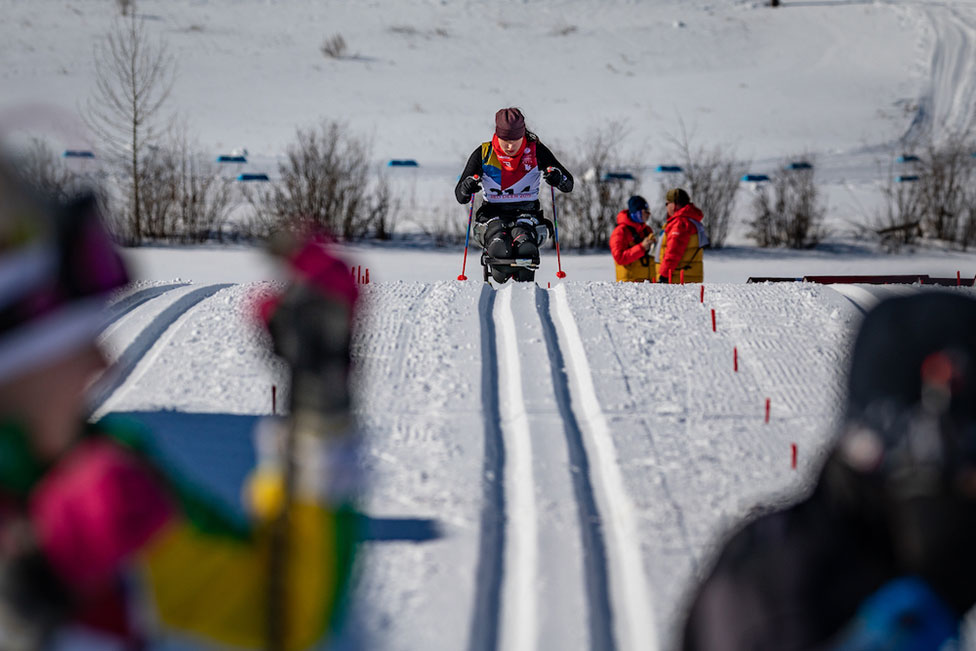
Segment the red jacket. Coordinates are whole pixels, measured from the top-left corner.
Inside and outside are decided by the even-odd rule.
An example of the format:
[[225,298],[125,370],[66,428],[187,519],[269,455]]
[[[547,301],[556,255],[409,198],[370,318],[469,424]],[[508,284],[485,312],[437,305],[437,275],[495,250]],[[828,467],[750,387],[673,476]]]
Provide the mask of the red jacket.
[[678,268],[685,255],[690,240],[695,236],[696,242],[700,240],[699,236],[703,214],[693,203],[688,205],[678,208],[665,224],[665,244],[662,248],[658,275],[666,277]]
[[612,233],[610,240],[610,248],[615,263],[620,266],[626,266],[639,260],[648,253],[641,244],[644,238],[651,233],[651,228],[645,224],[633,222],[628,216],[627,210],[622,210],[617,216],[617,224]]

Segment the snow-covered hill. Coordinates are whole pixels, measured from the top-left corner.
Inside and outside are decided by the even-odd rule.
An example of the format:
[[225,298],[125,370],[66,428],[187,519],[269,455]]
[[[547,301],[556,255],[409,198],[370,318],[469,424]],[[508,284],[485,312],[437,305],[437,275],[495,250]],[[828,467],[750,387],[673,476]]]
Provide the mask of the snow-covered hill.
[[[498,0],[489,5],[471,0],[397,0],[354,2],[337,0],[140,0],[137,5],[153,36],[167,43],[180,69],[166,110],[181,115],[202,149],[215,155],[246,147],[250,153],[249,170],[271,172],[298,128],[331,118],[370,138],[378,166],[393,158],[414,158],[421,169],[387,174],[412,201],[412,218],[422,220],[424,211],[452,207],[450,188],[467,154],[491,132],[493,111],[502,106],[521,105],[532,128],[559,151],[572,153],[590,133],[614,120],[627,125],[629,135],[621,146],[645,166],[644,193],[655,197],[660,179],[652,171],[657,164],[674,162],[673,139],[687,129],[695,145],[726,148],[765,173],[800,152],[815,155],[835,226],[861,221],[877,201],[878,161],[889,161],[903,135],[939,134],[973,125],[975,6],[970,2],[788,0],[775,10],[760,2],[697,0]],[[0,1],[0,129],[62,126],[64,148],[99,147],[73,117],[92,93],[94,82],[93,44],[104,37],[117,13],[115,2]],[[345,58],[328,58],[320,50],[324,40],[340,34],[348,45]]]
[[[536,285],[489,289],[477,281],[457,282],[462,253],[365,244],[343,248],[353,262],[371,270],[355,339],[357,414],[366,436],[368,533],[345,646],[372,649],[650,649],[672,645],[683,596],[724,529],[755,506],[804,488],[829,439],[842,390],[848,342],[863,310],[878,296],[918,288],[745,284],[747,277],[843,273],[916,273],[973,276],[972,254],[880,256],[835,243],[812,252],[758,251],[737,247],[706,253],[704,296],[700,286],[617,286],[608,255],[562,255],[567,282],[556,282],[554,253],[546,251]],[[833,225],[859,221],[877,198],[878,158],[897,152],[904,135],[938,135],[974,124],[976,3],[971,0],[787,0],[779,10],[740,0],[287,0],[137,0],[152,33],[168,42],[180,69],[168,107],[182,115],[203,149],[216,154],[247,147],[254,171],[270,171],[298,127],[333,118],[372,138],[377,167],[390,158],[416,158],[421,168],[387,177],[412,192],[418,209],[455,208],[451,191],[465,156],[490,133],[495,109],[518,104],[545,141],[567,152],[593,129],[621,119],[631,131],[624,145],[649,169],[671,157],[669,139],[686,126],[699,145],[733,147],[761,173],[800,151],[815,154]],[[271,290],[276,273],[259,250],[209,248],[195,251],[156,247],[125,252],[143,281],[118,298],[103,342],[118,365],[93,394],[95,413],[126,412],[151,425],[178,466],[234,505],[252,457],[250,432],[257,418],[272,412],[271,387],[287,397],[283,367],[269,356],[251,318],[254,298]],[[72,119],[93,85],[92,44],[108,30],[117,10],[110,0],[0,0],[0,137],[59,123],[64,148],[98,146]],[[335,33],[348,42],[349,57],[326,59],[318,48]],[[652,199],[661,177],[647,173],[642,190]],[[468,276],[478,278],[477,262],[469,258]]]
[[[550,290],[528,285],[493,289],[478,283],[440,282],[365,285],[354,345],[359,419],[365,435],[369,492],[364,503],[371,539],[365,546],[347,643],[353,647],[381,649],[644,649],[671,646],[684,592],[705,566],[720,532],[757,505],[778,500],[804,486],[828,441],[841,398],[848,343],[861,314],[877,297],[919,289],[789,284],[666,286],[569,283]],[[252,460],[250,432],[255,416],[271,413],[271,385],[287,390],[282,369],[269,358],[249,307],[270,288],[265,282],[225,286],[159,283],[140,286],[119,300],[105,340],[123,370],[100,401],[101,409],[131,414],[155,427],[164,448],[192,476],[236,505],[241,480]],[[793,445],[798,451],[798,468],[790,467]]]

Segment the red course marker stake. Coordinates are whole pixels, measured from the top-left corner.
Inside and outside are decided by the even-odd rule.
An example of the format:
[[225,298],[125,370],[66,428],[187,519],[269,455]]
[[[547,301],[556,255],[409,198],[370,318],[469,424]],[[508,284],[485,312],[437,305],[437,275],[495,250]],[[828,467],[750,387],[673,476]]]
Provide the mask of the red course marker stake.
[[713,309],[711,310],[711,314],[712,326],[713,332],[716,332],[716,317],[715,310]]
[[700,301],[703,305],[704,295],[704,285],[702,285],[700,289]]
[[797,466],[797,446],[795,443],[791,445],[791,468],[796,470]]
[[738,364],[737,347],[734,347],[733,351],[734,363],[734,372],[738,372]]
[[272,385],[272,414],[275,415],[276,413],[276,385]]
[[765,423],[769,424],[770,416],[770,398],[766,398],[765,409]]
[[365,271],[365,284],[369,284],[370,282],[370,277],[369,270],[368,267]]
[[957,270],[957,286],[961,286],[961,271]]
[[361,265],[357,267],[357,280],[358,284],[362,284],[362,269]]
[[680,272],[680,284],[685,284],[684,276],[684,272],[683,268]]

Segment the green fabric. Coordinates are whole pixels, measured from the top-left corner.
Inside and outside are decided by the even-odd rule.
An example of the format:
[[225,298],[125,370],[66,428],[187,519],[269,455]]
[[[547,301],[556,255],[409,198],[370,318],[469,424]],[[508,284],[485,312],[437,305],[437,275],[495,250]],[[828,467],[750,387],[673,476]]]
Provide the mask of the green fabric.
[[36,458],[30,447],[28,434],[22,426],[13,422],[1,422],[0,427],[0,488],[18,497],[25,497],[45,472],[47,466]]
[[339,506],[335,514],[336,540],[336,569],[335,602],[331,617],[327,619],[329,630],[334,633],[339,631],[344,621],[348,594],[357,550],[362,537],[364,522],[364,516],[349,503]]

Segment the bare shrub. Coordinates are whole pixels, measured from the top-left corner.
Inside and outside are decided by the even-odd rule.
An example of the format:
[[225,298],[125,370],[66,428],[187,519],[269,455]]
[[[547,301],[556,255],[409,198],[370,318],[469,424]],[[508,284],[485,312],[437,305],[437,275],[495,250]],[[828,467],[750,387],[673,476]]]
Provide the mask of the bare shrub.
[[[734,153],[717,146],[711,149],[694,145],[682,122],[681,136],[670,138],[676,157],[682,169],[667,187],[681,186],[688,191],[694,204],[704,213],[703,224],[712,248],[722,248],[733,224],[733,211],[741,177],[745,172],[747,164],[736,159]],[[662,182],[662,192],[667,189]]]
[[371,216],[371,224],[374,238],[381,240],[390,240],[394,233],[401,206],[401,199],[395,196],[391,187],[387,182],[385,178],[379,177],[376,182],[374,191],[370,195],[369,199],[372,204],[369,211]]
[[177,160],[175,152],[168,148],[154,147],[146,151],[139,169],[139,184],[141,189],[139,194],[141,221],[141,231],[136,238],[140,241],[148,240],[160,242],[172,240],[177,227],[174,208],[176,199],[175,192]]
[[347,54],[348,46],[343,36],[338,33],[324,40],[320,47],[320,51],[328,58],[339,59],[344,58]]
[[882,187],[883,203],[880,213],[873,219],[874,231],[885,248],[892,249],[914,242],[919,236],[961,246],[964,250],[976,242],[976,226],[974,212],[976,201],[976,159],[972,154],[975,146],[971,135],[963,134],[948,138],[940,144],[932,143],[926,145],[911,169],[911,174],[903,174],[899,183],[893,172],[894,162],[889,167],[889,181]]
[[[192,146],[184,128],[173,131],[164,145],[148,149],[142,161],[140,172],[142,227],[141,241],[170,242],[200,242],[222,238],[222,226],[234,203],[233,181],[222,176],[216,165]],[[121,233],[131,240],[133,235],[126,229],[132,224],[121,224]]]
[[[770,183],[761,185],[754,199],[754,218],[749,224],[751,229],[749,234],[760,247],[785,246],[795,249],[812,248],[824,238],[823,220],[826,213],[826,207],[822,202],[815,182],[813,166],[802,169],[791,169],[785,165],[774,174]],[[800,156],[801,159],[812,160],[809,156]]]
[[574,25],[561,25],[555,27],[549,32],[550,36],[567,36],[574,33],[578,31],[578,27]]
[[467,218],[459,219],[456,208],[448,208],[440,207],[431,209],[430,216],[418,225],[422,233],[436,246],[441,247],[463,245],[465,239],[467,227]]
[[378,226],[380,231],[389,235],[396,205],[383,184],[370,184],[369,161],[370,149],[366,141],[347,132],[345,126],[337,122],[325,121],[317,128],[298,129],[296,142],[287,148],[287,160],[279,165],[279,179],[266,188],[249,191],[247,198],[257,212],[257,220],[251,224],[262,236],[281,228],[302,229],[311,225],[325,229],[344,239],[353,239],[365,236]]
[[[576,156],[564,157],[570,169],[577,172],[575,188],[567,195],[559,194],[556,200],[560,232],[560,245],[573,248],[606,248],[609,244],[609,238],[615,224],[614,217],[626,204],[629,197],[637,193],[640,178],[635,174],[639,166],[635,158],[621,152],[621,146],[628,132],[624,123],[613,121],[603,127],[589,132],[573,150],[579,152]],[[632,174],[633,180],[605,180],[607,174],[626,170]]]
[[416,36],[419,34],[419,30],[415,27],[410,25],[395,25],[389,27],[388,31],[395,34],[407,36]]
[[127,16],[134,13],[135,9],[134,0],[116,0],[116,4],[122,16]]
[[975,197],[973,188],[976,177],[976,160],[972,156],[972,141],[965,138],[951,138],[941,145],[930,144],[921,159],[919,174],[918,189],[923,206],[924,216],[922,222],[923,233],[928,237],[952,243],[962,243],[965,216]]
[[179,131],[174,137],[171,147],[175,168],[172,178],[172,193],[175,198],[174,205],[176,228],[175,236],[185,242],[201,242],[213,239],[222,239],[223,226],[235,202],[235,195],[232,180],[223,176],[217,166],[190,143],[185,131]]
[[143,179],[153,178],[157,171],[143,169],[144,165],[155,164],[148,152],[158,144],[163,132],[160,126],[159,113],[171,90],[175,73],[175,63],[164,42],[151,40],[146,32],[144,23],[131,12],[128,17],[118,20],[105,39],[95,46],[95,62],[96,80],[94,95],[87,103],[84,117],[90,128],[103,141],[107,158],[120,170],[122,203],[115,210],[126,224],[127,240],[137,244],[145,234],[144,219],[147,200],[143,195]]
[[92,179],[71,169],[41,138],[32,138],[28,146],[15,159],[23,178],[40,193],[62,202],[96,186]]
[[889,168],[888,180],[881,188],[883,201],[881,207],[870,220],[868,226],[859,229],[861,235],[865,235],[877,239],[883,249],[890,252],[900,251],[904,246],[913,245],[922,235],[921,223],[924,215],[922,198],[917,184],[913,182],[898,182],[894,173],[893,161]]
[[428,30],[421,30],[414,26],[401,24],[388,27],[389,32],[395,34],[408,37],[423,37],[428,40],[433,37],[448,38],[450,34],[447,29],[440,27]]

